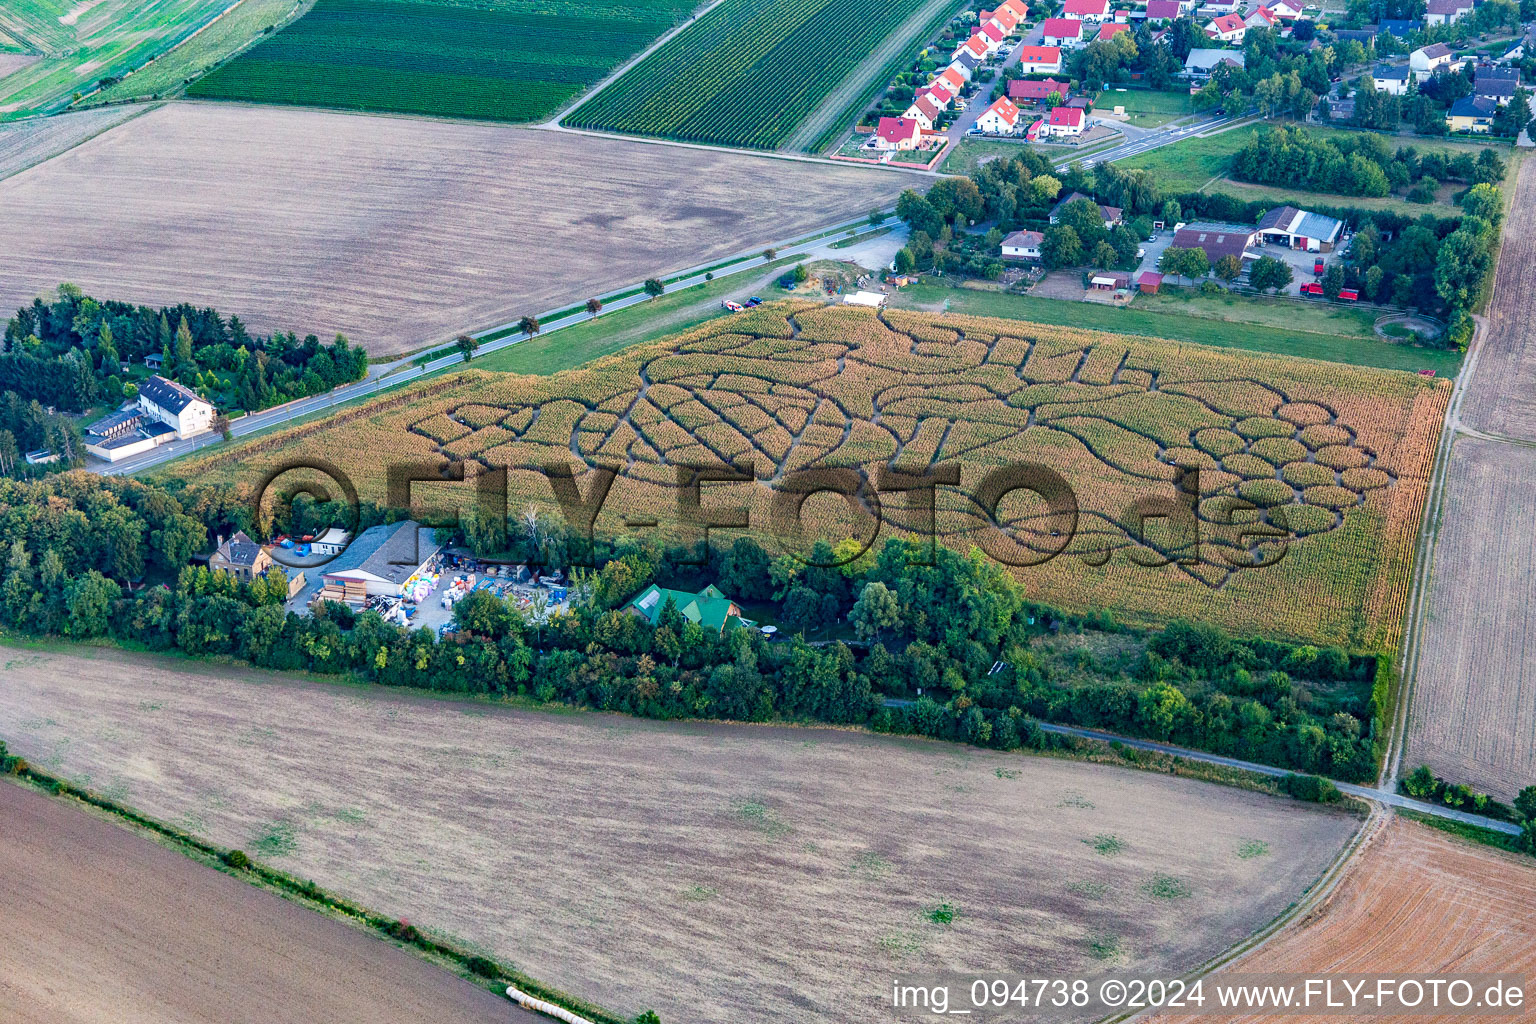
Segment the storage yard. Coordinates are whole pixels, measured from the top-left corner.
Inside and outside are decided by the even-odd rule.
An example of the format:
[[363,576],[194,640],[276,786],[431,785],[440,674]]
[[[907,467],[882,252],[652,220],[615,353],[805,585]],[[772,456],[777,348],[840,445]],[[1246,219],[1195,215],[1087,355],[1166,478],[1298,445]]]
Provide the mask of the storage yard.
[[290,109],[178,103],[151,112],[24,173],[0,181],[0,236],[11,241],[0,253],[0,308],[14,308],[66,280],[94,295],[145,303],[191,302],[238,314],[252,331],[293,330],[326,338],[339,332],[374,355],[400,352],[547,309],[867,214],[919,179],[899,172],[839,167],[517,128]]
[[[654,1006],[663,1021],[866,1021],[888,996],[891,971],[989,969],[1071,975],[1131,964],[1150,973],[1182,973],[1266,923],[1301,896],[1359,826],[1351,814],[1165,775],[837,730],[664,723],[591,713],[545,713],[355,687],[318,685],[238,668],[85,648],[69,651],[1,650],[9,683],[0,693],[0,735],[34,763],[373,907],[485,947],[538,979],[626,1014]],[[949,904],[952,922],[933,920],[938,905]]]

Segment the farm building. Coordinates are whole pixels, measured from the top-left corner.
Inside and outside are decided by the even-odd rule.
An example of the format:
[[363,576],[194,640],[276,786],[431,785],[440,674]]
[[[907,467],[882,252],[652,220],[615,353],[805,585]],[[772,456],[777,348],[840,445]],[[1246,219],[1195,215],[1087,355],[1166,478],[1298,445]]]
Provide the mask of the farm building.
[[1044,237],[1042,232],[1029,230],[1014,231],[1001,242],[1001,258],[1012,260],[1038,260],[1041,256],[1041,247]]
[[1268,212],[1260,221],[1257,227],[1258,237],[1264,241],[1311,252],[1331,252],[1343,231],[1343,222],[1334,218],[1289,206],[1284,206]]
[[719,634],[738,627],[755,627],[756,623],[743,617],[740,607],[712,584],[697,593],[665,589],[652,584],[625,607],[626,611],[644,618],[653,625],[657,623],[669,600],[684,619]]
[[1406,65],[1393,66],[1379,65],[1372,72],[1372,80],[1375,90],[1397,96],[1407,95],[1412,77],[1411,69]]
[[1042,41],[1044,45],[1054,47],[1076,48],[1080,45],[1082,36],[1082,22],[1074,18],[1047,18],[1042,23]]
[[266,572],[274,563],[267,549],[253,540],[244,531],[238,531],[226,540],[220,536],[215,550],[209,558],[209,570],[226,572],[246,583]]
[[407,581],[421,571],[441,549],[434,539],[434,531],[411,520],[371,527],[359,535],[353,543],[325,568],[322,575],[324,585],[373,596],[402,597]]
[[1046,102],[1053,93],[1059,95],[1063,104],[1071,99],[1070,82],[1048,78],[1041,80],[1031,80],[1017,79],[1008,81],[1008,97],[1016,103],[1027,103],[1040,104]]
[[1224,256],[1235,255],[1242,258],[1255,240],[1256,230],[1235,225],[1213,224],[1192,224],[1177,230],[1170,246],[1185,249],[1202,249],[1212,265]]
[[888,151],[903,151],[915,149],[921,130],[917,121],[907,118],[882,117],[878,123],[874,143],[876,149]]
[[1020,46],[1017,51],[1019,58],[1019,66],[1027,73],[1055,74],[1061,72],[1061,48],[1053,46]]
[[1138,290],[1144,294],[1157,294],[1162,282],[1163,275],[1155,271],[1141,272],[1137,279]]
[[975,123],[976,127],[983,132],[994,134],[1010,134],[1014,132],[1019,122],[1019,108],[1006,97],[1001,97],[989,106],[977,119]]
[[1089,283],[1092,291],[1116,291],[1130,288],[1130,277],[1126,272],[1097,270],[1092,272]]
[[348,545],[350,534],[346,531],[337,527],[331,527],[312,542],[311,549],[316,555],[331,556],[338,555]]

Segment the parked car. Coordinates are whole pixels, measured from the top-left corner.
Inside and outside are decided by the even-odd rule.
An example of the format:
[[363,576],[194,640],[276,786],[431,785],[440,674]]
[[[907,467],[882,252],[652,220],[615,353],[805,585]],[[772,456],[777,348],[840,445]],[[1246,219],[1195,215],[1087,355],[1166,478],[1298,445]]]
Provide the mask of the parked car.
[[1137,254],[1137,259],[1143,259],[1146,255],[1146,251],[1145,247],[1138,247]]
[[751,296],[745,304],[746,308],[755,307],[762,304],[763,300],[757,296]]
[[724,308],[731,312],[736,312],[743,311],[745,307],[740,304],[730,300],[725,300],[721,303]]

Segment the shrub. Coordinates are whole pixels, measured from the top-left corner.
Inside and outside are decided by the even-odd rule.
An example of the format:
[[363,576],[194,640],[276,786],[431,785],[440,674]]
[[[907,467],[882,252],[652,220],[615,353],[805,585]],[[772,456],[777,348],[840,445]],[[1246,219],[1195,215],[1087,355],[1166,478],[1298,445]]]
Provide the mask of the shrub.
[[1334,804],[1342,801],[1342,794],[1331,780],[1315,775],[1289,774],[1281,780],[1281,789],[1294,798],[1300,800],[1325,804]]
[[499,966],[493,961],[485,957],[476,955],[469,958],[466,962],[466,966],[470,972],[482,978],[493,979],[497,978],[501,973]]
[[223,856],[223,860],[228,866],[237,870],[244,870],[250,867],[250,861],[248,855],[241,850],[236,849],[230,851]]

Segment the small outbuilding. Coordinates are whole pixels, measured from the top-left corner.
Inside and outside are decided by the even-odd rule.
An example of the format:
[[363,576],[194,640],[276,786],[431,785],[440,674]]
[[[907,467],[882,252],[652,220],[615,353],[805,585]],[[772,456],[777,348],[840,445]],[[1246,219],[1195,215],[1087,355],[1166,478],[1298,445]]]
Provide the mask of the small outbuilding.
[[1163,274],[1153,271],[1147,271],[1140,274],[1137,280],[1137,288],[1141,294],[1157,294],[1162,282]]

